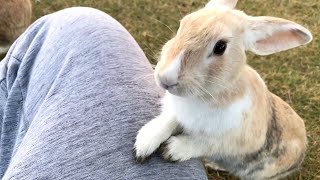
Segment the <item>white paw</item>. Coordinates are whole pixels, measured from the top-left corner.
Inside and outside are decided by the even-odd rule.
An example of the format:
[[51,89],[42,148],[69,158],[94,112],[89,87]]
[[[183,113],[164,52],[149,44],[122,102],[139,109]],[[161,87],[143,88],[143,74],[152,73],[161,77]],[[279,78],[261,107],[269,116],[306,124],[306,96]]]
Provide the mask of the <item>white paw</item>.
[[194,149],[188,142],[188,138],[184,136],[171,136],[166,142],[161,145],[160,149],[162,157],[166,160],[174,162],[179,161],[184,161],[189,159],[192,158],[192,153]]
[[158,129],[153,128],[147,124],[140,129],[136,138],[136,141],[134,147],[136,159],[138,162],[142,163],[159,147],[162,142],[166,140],[166,135]]

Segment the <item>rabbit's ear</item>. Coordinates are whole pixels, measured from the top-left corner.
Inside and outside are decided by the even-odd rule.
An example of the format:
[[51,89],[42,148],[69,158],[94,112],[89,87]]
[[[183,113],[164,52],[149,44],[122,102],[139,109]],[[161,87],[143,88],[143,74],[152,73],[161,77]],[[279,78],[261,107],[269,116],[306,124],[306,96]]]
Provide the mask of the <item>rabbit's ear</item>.
[[205,7],[206,8],[211,8],[219,6],[224,6],[228,7],[232,9],[234,9],[236,5],[238,0],[210,0]]
[[246,49],[251,51],[259,55],[267,55],[282,51],[296,47],[302,45],[309,43],[312,39],[312,35],[309,30],[298,24],[284,19],[271,17],[249,17],[249,25],[245,31],[244,41]]

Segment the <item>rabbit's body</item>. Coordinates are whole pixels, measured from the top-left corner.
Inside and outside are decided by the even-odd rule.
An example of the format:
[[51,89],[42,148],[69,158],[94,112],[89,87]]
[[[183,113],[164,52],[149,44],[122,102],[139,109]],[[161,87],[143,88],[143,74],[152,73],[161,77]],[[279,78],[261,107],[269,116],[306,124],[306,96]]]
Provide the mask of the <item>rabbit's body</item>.
[[[265,55],[295,47],[310,42],[312,37],[309,31],[303,27],[293,22],[277,18],[267,17],[251,17],[240,11],[233,10],[237,0],[213,0],[206,7],[183,18],[176,36],[164,45],[162,50],[161,59],[155,68],[155,78],[159,86],[167,90],[163,100],[162,113],[143,127],[139,132],[136,139],[135,148],[138,161],[143,161],[162,144],[160,148],[165,159],[172,161],[182,161],[194,158],[204,157],[211,160],[220,167],[244,179],[277,179],[285,176],[297,169],[303,160],[307,143],[305,127],[303,121],[288,104],[269,91],[258,73],[246,64],[245,50],[249,50],[261,55]],[[183,130],[181,134],[175,135],[179,129]]]
[[[188,139],[193,139],[192,146],[196,147],[194,152],[187,146],[179,146],[179,154],[170,151],[170,157],[173,161],[188,159],[191,157],[203,156],[212,161],[220,167],[238,176],[248,179],[258,179],[282,177],[298,168],[303,159],[306,146],[306,134],[303,120],[293,111],[291,107],[279,98],[268,91],[264,83],[256,72],[247,65],[243,73],[245,81],[240,83],[243,85],[243,91],[236,90],[241,93],[226,97],[232,99],[232,103],[221,107],[209,102],[204,102],[200,99],[183,98],[167,93],[163,100],[163,107],[165,111],[170,110],[175,116],[177,121],[184,131],[177,137],[189,136]],[[174,138],[170,141],[179,141]],[[213,147],[208,150],[207,146]]]
[[29,0],[0,0],[0,54],[5,53],[10,46],[17,37],[25,31],[25,30],[29,25],[31,21],[31,1]]

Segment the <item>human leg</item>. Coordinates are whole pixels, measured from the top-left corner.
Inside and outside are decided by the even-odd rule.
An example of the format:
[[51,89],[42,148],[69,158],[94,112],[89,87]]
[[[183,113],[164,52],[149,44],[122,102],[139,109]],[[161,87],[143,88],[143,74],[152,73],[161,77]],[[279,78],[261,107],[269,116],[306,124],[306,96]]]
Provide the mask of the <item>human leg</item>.
[[73,8],[58,12],[40,19],[27,30],[17,41],[1,64],[2,95],[6,103],[2,103],[4,114],[2,122],[1,141],[1,148],[7,151],[0,150],[1,162],[9,164],[8,168],[1,166],[5,179],[101,179],[206,179],[204,171],[200,162],[194,160],[178,164],[165,163],[157,156],[151,159],[149,163],[142,165],[136,163],[132,154],[134,139],[139,128],[159,113],[159,99],[162,94],[156,86],[152,76],[152,70],[142,51],[127,31],[120,24],[110,17],[99,11],[87,8]]

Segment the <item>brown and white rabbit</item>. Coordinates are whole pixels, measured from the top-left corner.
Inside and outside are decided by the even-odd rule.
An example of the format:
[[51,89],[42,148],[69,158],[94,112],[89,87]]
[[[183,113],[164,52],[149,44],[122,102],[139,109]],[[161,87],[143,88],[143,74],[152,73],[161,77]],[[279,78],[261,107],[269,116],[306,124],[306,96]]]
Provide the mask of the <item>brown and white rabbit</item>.
[[18,36],[24,32],[31,22],[31,1],[29,0],[0,0],[0,54],[6,53],[8,49],[10,46]]
[[[273,17],[253,17],[234,9],[238,0],[212,0],[204,8],[185,16],[182,20],[176,36],[166,43],[162,50],[160,60],[155,69],[155,78],[159,86],[167,90],[163,100],[162,112],[159,116],[149,122],[139,130],[135,144],[136,157],[138,161],[142,162],[162,144],[162,156],[166,159],[172,161],[183,161],[193,158],[204,158],[209,159],[220,167],[243,179],[278,179],[287,175],[296,170],[304,159],[307,142],[304,122],[287,103],[269,91],[264,82],[256,71],[246,64],[246,56],[245,51],[251,51],[259,55],[267,55],[299,46],[312,41],[312,35],[308,30],[300,25],[290,21]],[[179,128],[183,130],[182,134],[174,135]]]

